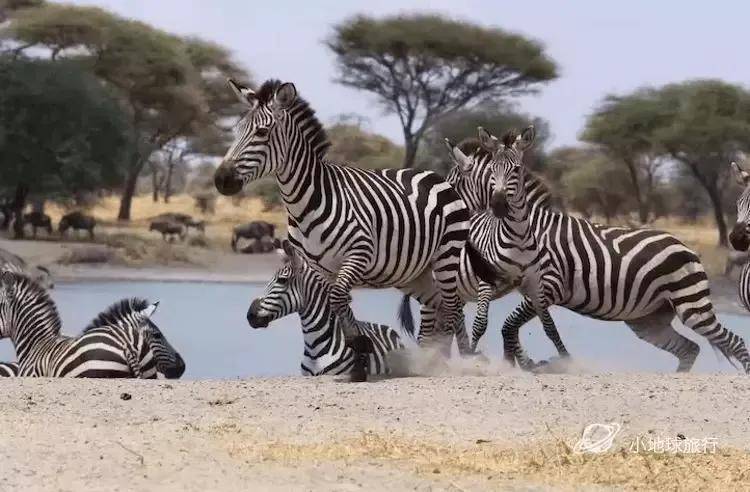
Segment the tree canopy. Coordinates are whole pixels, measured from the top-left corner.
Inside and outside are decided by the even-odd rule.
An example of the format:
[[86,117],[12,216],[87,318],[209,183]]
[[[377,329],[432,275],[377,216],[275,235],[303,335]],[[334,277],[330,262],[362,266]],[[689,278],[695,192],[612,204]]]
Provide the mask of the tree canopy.
[[[726,245],[726,223],[723,212],[724,192],[723,187],[728,171],[728,163],[742,153],[750,151],[750,92],[739,86],[716,80],[693,80],[656,88],[642,89],[624,97],[609,97],[589,121],[583,138],[599,143],[624,161],[645,155],[649,159],[655,158],[667,159],[679,164],[704,190],[712,206],[721,245]],[[635,168],[642,175],[642,168]]]
[[444,115],[485,98],[500,99],[533,91],[539,84],[557,77],[556,64],[547,56],[539,43],[498,28],[487,28],[434,15],[415,14],[393,16],[380,19],[364,16],[357,16],[337,26],[327,45],[336,55],[339,82],[347,86],[374,93],[386,109],[399,117],[403,131],[405,144],[404,167],[412,167],[421,140],[427,130]]
[[[135,149],[124,184],[119,218],[129,219],[131,201],[139,174],[152,154],[176,139],[190,140],[201,134],[201,142],[215,141],[229,130],[222,126],[227,115],[237,111],[238,104],[225,88],[217,90],[219,80],[223,85],[228,76],[249,80],[249,75],[231,60],[229,53],[223,47],[195,38],[183,38],[166,33],[141,22],[123,19],[102,9],[61,4],[45,4],[40,7],[19,10],[11,16],[11,23],[4,29],[3,36],[17,44],[16,50],[25,50],[31,47],[46,48],[52,60],[71,59],[78,61],[113,89],[131,122]],[[206,138],[205,132],[213,133],[215,138]]]
[[64,199],[77,198],[89,191],[118,187],[127,170],[132,144],[129,138],[132,130],[115,97],[93,76],[73,62],[56,63],[48,61],[2,58],[0,63],[0,183],[12,189],[23,185],[32,195]]

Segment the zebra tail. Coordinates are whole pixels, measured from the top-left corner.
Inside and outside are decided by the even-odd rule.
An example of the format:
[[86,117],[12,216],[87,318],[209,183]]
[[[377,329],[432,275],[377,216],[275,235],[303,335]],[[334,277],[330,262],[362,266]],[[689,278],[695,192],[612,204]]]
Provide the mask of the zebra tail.
[[416,340],[415,326],[411,310],[411,306],[410,302],[411,298],[408,294],[405,294],[402,299],[398,312],[398,318],[403,332],[409,336],[412,340]]
[[489,263],[474,246],[471,241],[467,241],[465,247],[471,266],[475,273],[482,281],[492,285],[496,285],[503,280],[503,277],[494,266]]

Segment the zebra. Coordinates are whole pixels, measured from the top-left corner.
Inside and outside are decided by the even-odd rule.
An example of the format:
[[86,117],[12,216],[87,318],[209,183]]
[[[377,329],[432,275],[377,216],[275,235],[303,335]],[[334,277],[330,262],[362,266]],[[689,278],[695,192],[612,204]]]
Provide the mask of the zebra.
[[[678,357],[678,371],[690,371],[698,354],[699,346],[674,330],[670,323],[676,315],[683,324],[704,337],[731,362],[733,358],[740,362],[746,372],[750,372],[750,358],[743,339],[725,328],[717,321],[711,301],[707,276],[698,256],[672,235],[653,230],[603,226],[531,203],[525,192],[525,181],[529,175],[521,161],[523,153],[534,141],[533,127],[528,127],[520,136],[511,131],[501,142],[480,128],[479,134],[482,145],[493,154],[489,180],[474,182],[475,188],[493,212],[486,214],[493,230],[480,243],[467,243],[467,252],[479,277],[491,283],[500,277],[504,282],[508,275],[521,279],[519,289],[524,296],[522,303],[510,314],[503,327],[504,355],[511,363],[515,358],[523,368],[533,368],[534,362],[526,356],[518,341],[519,328],[536,315],[540,315],[546,330],[557,331],[551,319],[545,320],[544,314],[550,305],[560,305],[578,313],[598,319],[624,321],[638,337]],[[485,176],[478,172],[471,176]]]
[[[738,184],[742,186],[743,190],[736,202],[737,212],[737,221],[729,235],[729,241],[732,247],[735,251],[747,254],[750,247],[750,175],[739,166],[736,162],[732,162],[731,167],[735,178]],[[750,262],[745,262],[741,271],[738,284],[739,297],[745,308],[750,311]]]
[[170,379],[178,378],[184,373],[185,365],[181,357],[169,343],[155,324],[149,320],[159,303],[151,304],[142,299],[126,299],[114,304],[95,318],[77,338],[60,335],[61,323],[55,304],[44,289],[25,276],[3,271],[0,275],[0,338],[11,338],[18,358],[20,376],[56,377],[139,378],[157,378],[157,372]]
[[336,164],[327,160],[326,152],[330,144],[321,124],[308,103],[297,95],[295,85],[274,80],[265,81],[257,93],[230,80],[230,86],[249,110],[238,124],[238,135],[215,174],[214,181],[219,192],[225,195],[234,195],[250,182],[269,174],[275,175],[288,215],[288,237],[303,253],[315,268],[331,281],[331,309],[340,318],[347,342],[357,352],[369,352],[372,348],[366,337],[361,334],[350,306],[350,291],[357,286],[378,288],[395,287],[414,296],[422,304],[439,310],[438,324],[440,329],[423,336],[424,341],[441,345],[445,354],[449,353],[452,336],[460,327],[461,301],[457,291],[457,275],[460,253],[468,237],[469,217],[466,206],[450,185],[434,172],[409,169],[375,171]]
[[[482,235],[487,233],[485,225],[488,219],[481,216],[486,208],[486,201],[469,184],[473,181],[468,177],[473,171],[481,174],[473,179],[488,180],[492,155],[481,147],[474,148],[471,156],[466,155],[460,145],[456,145],[448,139],[444,139],[448,152],[453,164],[446,178],[466,204],[472,216],[469,235],[471,241],[476,243]],[[485,333],[488,322],[489,302],[504,296],[515,289],[516,285],[510,277],[506,282],[499,282],[499,287],[482,282],[474,272],[465,250],[462,250],[459,272],[459,292],[464,302],[477,302],[477,307],[472,330],[472,338],[468,349],[462,350],[463,353],[476,353],[478,342]],[[552,207],[551,193],[546,185],[539,179],[526,179],[525,185],[527,196],[537,206]],[[404,296],[399,316],[405,329],[413,334],[414,329],[410,311],[409,296]],[[556,331],[547,334],[558,349],[559,354],[564,357],[569,354]],[[421,315],[422,327],[433,320],[435,312],[428,307],[422,307]],[[461,340],[458,349],[462,349]]]
[[339,319],[333,314],[329,300],[331,287],[328,281],[308,264],[306,260],[288,241],[284,240],[279,251],[284,263],[268,283],[262,296],[253,300],[247,314],[248,323],[254,328],[266,328],[271,322],[295,312],[299,313],[304,341],[304,353],[301,364],[301,374],[310,376],[347,374],[356,370],[367,370],[369,374],[387,374],[386,357],[388,352],[404,348],[398,333],[386,325],[366,322],[360,323],[363,330],[374,345],[374,352],[370,353],[366,364],[358,367],[354,352],[344,342],[343,331]]
[[19,371],[19,367],[18,363],[12,362],[0,362],[0,377],[14,377],[18,376]]
[[54,288],[54,284],[51,273],[46,267],[39,265],[34,266],[30,265],[22,258],[4,249],[0,249],[0,271],[8,271],[24,275],[29,277],[46,289],[50,289]]

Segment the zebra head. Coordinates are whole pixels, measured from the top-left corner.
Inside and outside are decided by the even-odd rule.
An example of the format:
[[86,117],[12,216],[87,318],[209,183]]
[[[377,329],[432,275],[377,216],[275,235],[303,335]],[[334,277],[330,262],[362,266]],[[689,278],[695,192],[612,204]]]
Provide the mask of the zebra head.
[[297,100],[297,92],[294,84],[271,80],[264,83],[257,93],[251,89],[229,79],[229,85],[239,99],[248,109],[237,125],[236,137],[215,174],[214,180],[217,190],[224,195],[235,195],[248,183],[276,171],[279,164],[285,162],[288,139],[287,123],[290,118],[289,111]]
[[156,324],[149,319],[142,326],[142,333],[146,342],[150,348],[156,364],[156,368],[158,373],[168,379],[178,379],[183,375],[186,367],[184,360],[163,334]]
[[[108,326],[120,329],[126,332],[132,331],[138,333],[150,352],[156,367],[157,372],[168,379],[175,379],[181,377],[185,370],[185,363],[181,356],[169,342],[155,323],[151,319],[159,304],[158,302],[152,303],[144,299],[136,298],[126,298],[112,305],[100,314],[85,328],[84,332],[95,328]],[[131,349],[137,351],[136,346]],[[134,343],[133,339],[128,343]]]
[[736,203],[737,209],[737,220],[735,225],[729,235],[729,240],[733,248],[738,251],[747,251],[750,246],[750,175],[740,167],[736,162],[732,162],[731,165],[736,181],[743,187],[743,191],[738,198]]
[[461,144],[455,146],[449,139],[445,140],[453,165],[447,176],[446,180],[455,190],[468,207],[471,215],[486,210],[493,189],[486,184],[490,182],[492,172],[491,161],[491,155],[479,147],[469,155],[465,154]]
[[284,265],[278,270],[267,285],[263,295],[253,300],[247,314],[248,323],[254,328],[265,328],[273,321],[284,317],[292,313],[297,312],[303,307],[303,287],[301,283],[304,274],[310,270],[305,260],[288,241],[284,240],[281,244],[281,249],[278,250]]
[[518,136],[515,131],[508,132],[503,138],[501,142],[481,127],[478,130],[480,143],[484,149],[492,154],[492,174],[488,185],[492,190],[489,202],[490,209],[497,218],[505,218],[512,209],[519,210],[524,208],[526,199],[525,186],[525,169],[523,165],[523,153],[533,145],[535,136],[534,129],[531,125]]

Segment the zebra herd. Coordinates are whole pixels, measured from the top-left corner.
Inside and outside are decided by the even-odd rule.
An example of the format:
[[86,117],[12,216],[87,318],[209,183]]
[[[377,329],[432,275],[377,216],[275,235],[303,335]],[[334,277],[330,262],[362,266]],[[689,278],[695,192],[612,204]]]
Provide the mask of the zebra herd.
[[[743,340],[719,323],[711,301],[708,279],[699,257],[672,235],[656,230],[601,226],[565,213],[552,204],[550,191],[543,180],[524,167],[523,156],[536,140],[533,127],[498,138],[479,128],[479,147],[470,151],[445,140],[453,166],[445,179],[430,171],[409,169],[372,171],[331,162],[325,156],[330,143],[311,106],[297,94],[294,84],[270,80],[255,91],[230,80],[230,86],[248,111],[238,123],[238,134],[214,176],[216,188],[224,195],[235,195],[251,182],[271,174],[275,178],[288,215],[288,239],[278,244],[283,263],[260,296],[251,302],[246,319],[253,328],[262,328],[294,312],[299,314],[304,342],[301,370],[305,375],[348,374],[353,382],[388,372],[387,353],[403,347],[401,336],[390,327],[358,320],[351,307],[351,291],[356,287],[397,288],[405,294],[399,310],[405,335],[448,356],[455,338],[460,354],[473,355],[487,327],[489,303],[517,289],[523,298],[502,325],[504,358],[528,371],[539,367],[526,353],[519,341],[520,328],[536,316],[561,357],[569,356],[549,310],[556,305],[595,319],[624,321],[638,337],[678,358],[677,371],[690,371],[700,348],[670,325],[675,316],[731,362],[750,372],[750,356]],[[14,341],[18,363],[0,364],[0,375],[120,377],[181,377],[185,362],[150,319],[157,305],[139,299],[123,300],[98,316],[77,338],[60,336],[60,320],[49,294],[33,280],[17,272],[0,273],[0,337]],[[750,245],[750,174],[733,165],[738,181],[746,187],[738,202],[738,221],[729,238],[735,249],[747,250]],[[750,266],[743,267],[740,297],[750,311]],[[469,339],[462,310],[467,302],[477,302],[477,312]],[[411,297],[421,303],[418,335],[410,310]]]
[[[656,230],[601,226],[556,210],[550,203],[548,189],[538,177],[523,167],[523,153],[534,144],[534,128],[496,138],[479,128],[480,148],[466,156],[461,148],[446,142],[454,165],[446,180],[431,172],[407,169],[376,171],[358,169],[328,161],[325,153],[330,144],[311,106],[297,94],[294,84],[269,79],[257,92],[230,80],[230,86],[248,111],[238,125],[238,135],[215,174],[215,185],[222,194],[235,195],[251,182],[269,174],[275,177],[288,214],[289,245],[330,287],[320,289],[329,299],[321,302],[341,328],[331,344],[352,349],[355,361],[374,351],[368,324],[357,321],[350,306],[353,287],[395,287],[421,302],[419,341],[422,345],[435,344],[447,353],[454,337],[461,353],[473,353],[486,329],[488,302],[517,288],[524,298],[502,327],[505,359],[528,370],[536,367],[519,342],[520,326],[537,316],[562,357],[569,356],[548,309],[555,304],[596,319],[625,321],[638,337],[678,357],[678,372],[691,370],[700,347],[670,326],[675,317],[696,333],[706,338],[713,348],[750,373],[750,356],[743,340],[718,322],[710,298],[708,278],[698,256],[672,235]],[[260,325],[291,309],[291,300],[281,310],[266,297],[254,301],[247,316],[251,324]],[[735,228],[733,244],[750,245],[750,192],[744,194],[743,229]],[[463,322],[463,305],[471,300],[479,303],[470,343]],[[408,298],[402,304],[402,318],[407,329],[411,328]],[[278,273],[267,292],[284,277]]]

